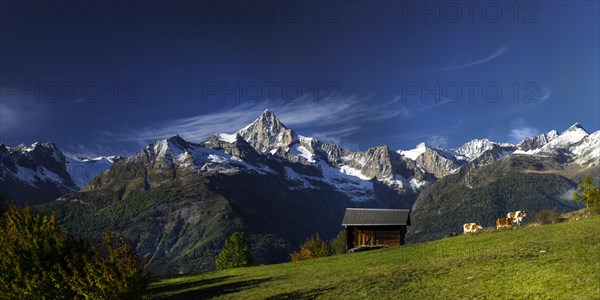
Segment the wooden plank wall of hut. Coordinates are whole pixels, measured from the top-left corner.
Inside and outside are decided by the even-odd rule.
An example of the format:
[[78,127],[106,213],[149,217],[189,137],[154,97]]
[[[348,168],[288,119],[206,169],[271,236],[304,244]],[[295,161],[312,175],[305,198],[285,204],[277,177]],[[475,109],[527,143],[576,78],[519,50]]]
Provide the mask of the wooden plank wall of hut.
[[371,227],[367,226],[353,227],[348,227],[348,246],[349,248],[367,245],[373,246],[374,245],[385,245],[392,246],[401,245],[403,238],[403,234],[405,231],[405,227],[399,226]]

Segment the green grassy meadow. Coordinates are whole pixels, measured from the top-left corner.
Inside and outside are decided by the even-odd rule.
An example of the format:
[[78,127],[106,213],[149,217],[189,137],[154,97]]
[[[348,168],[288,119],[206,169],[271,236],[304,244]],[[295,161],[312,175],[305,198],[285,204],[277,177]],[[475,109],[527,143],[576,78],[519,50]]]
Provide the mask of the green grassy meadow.
[[463,235],[431,242],[405,245],[379,250],[335,256],[299,262],[234,269],[189,276],[157,280],[151,284],[152,297],[156,299],[203,299],[210,298],[233,299],[419,299],[600,299],[600,216],[593,216],[570,222],[500,231],[491,230],[473,235]]

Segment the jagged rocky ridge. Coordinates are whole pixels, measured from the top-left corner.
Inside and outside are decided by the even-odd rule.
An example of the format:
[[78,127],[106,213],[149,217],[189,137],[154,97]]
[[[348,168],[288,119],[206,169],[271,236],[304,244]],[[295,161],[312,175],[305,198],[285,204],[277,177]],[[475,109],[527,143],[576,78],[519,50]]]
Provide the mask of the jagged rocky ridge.
[[[347,191],[354,201],[369,200],[373,192],[371,181],[375,180],[410,198],[414,198],[421,190],[441,178],[454,173],[471,161],[481,167],[511,154],[550,155],[561,157],[563,162],[573,162],[585,167],[597,165],[599,132],[588,134],[578,122],[561,134],[554,131],[534,137],[527,138],[517,145],[492,142],[486,139],[475,139],[454,150],[430,147],[423,142],[414,149],[393,151],[387,146],[374,147],[363,152],[350,152],[337,145],[323,142],[316,139],[299,135],[284,125],[271,111],[267,110],[256,121],[233,134],[217,134],[194,147],[224,151],[234,159],[233,165],[247,163],[246,169],[266,159],[283,159],[291,163],[299,163],[317,168],[308,174],[287,172],[283,174],[302,187],[311,188],[310,182],[316,178],[327,181],[341,191]],[[35,188],[43,182],[53,185],[50,189],[58,191],[43,197],[35,196],[27,201],[35,203],[50,201],[62,194],[83,188],[92,178],[108,169],[119,157],[77,158],[65,158],[52,143],[36,143],[28,147],[22,145],[11,148],[3,147],[6,167],[2,168],[1,182],[14,182],[18,185]],[[56,152],[47,158],[40,158],[40,166],[52,159],[55,173],[33,167],[31,162],[20,165],[8,161],[22,161],[22,157],[32,157],[27,154],[30,149],[52,145],[49,149]],[[205,166],[206,170],[217,167],[226,172],[233,162],[226,161],[212,161]],[[25,192],[5,192],[5,197],[18,199],[29,198],[35,193]],[[189,161],[182,166],[193,166],[193,157],[180,157]],[[192,145],[179,137],[173,137],[183,145]],[[64,164],[67,174],[57,169]],[[182,148],[174,151],[189,152]],[[409,200],[402,205],[410,206]]]
[[[257,120],[234,134],[217,134],[199,143],[191,143],[178,136],[156,141],[132,156],[121,159],[79,159],[81,163],[99,162],[110,168],[98,167],[88,175],[91,180],[84,186],[85,178],[67,170],[62,182],[70,182],[69,189],[55,195],[69,193],[44,208],[57,211],[63,223],[79,234],[92,236],[105,229],[115,230],[133,241],[139,252],[150,256],[150,268],[161,274],[184,273],[210,269],[224,238],[233,230],[245,230],[251,234],[256,245],[275,244],[280,248],[267,247],[257,254],[261,263],[285,260],[289,250],[317,231],[328,239],[337,233],[344,209],[349,206],[411,208],[420,192],[415,211],[429,204],[426,199],[439,199],[438,195],[454,184],[457,178],[476,178],[470,170],[482,169],[508,157],[525,156],[535,160],[551,157],[562,167],[593,168],[598,166],[598,132],[589,135],[578,123],[559,135],[555,132],[528,139],[517,145],[496,143],[486,140],[473,140],[455,150],[434,148],[422,143],[412,150],[394,151],[386,146],[375,147],[362,152],[348,151],[337,145],[300,135],[288,128],[269,111],[265,111]],[[78,165],[60,155],[57,164]],[[4,147],[13,157],[24,149]],[[471,186],[481,185],[488,181],[464,181]],[[433,236],[414,230],[413,235]],[[428,223],[432,219],[420,218]]]

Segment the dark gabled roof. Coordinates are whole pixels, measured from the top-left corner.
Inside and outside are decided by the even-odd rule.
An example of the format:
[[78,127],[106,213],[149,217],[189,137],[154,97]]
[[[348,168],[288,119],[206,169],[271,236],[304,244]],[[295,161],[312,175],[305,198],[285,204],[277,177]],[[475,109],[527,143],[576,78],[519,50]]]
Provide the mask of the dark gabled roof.
[[406,209],[376,209],[354,208],[347,208],[342,223],[343,226],[377,225],[381,226],[394,225],[410,225],[410,210]]

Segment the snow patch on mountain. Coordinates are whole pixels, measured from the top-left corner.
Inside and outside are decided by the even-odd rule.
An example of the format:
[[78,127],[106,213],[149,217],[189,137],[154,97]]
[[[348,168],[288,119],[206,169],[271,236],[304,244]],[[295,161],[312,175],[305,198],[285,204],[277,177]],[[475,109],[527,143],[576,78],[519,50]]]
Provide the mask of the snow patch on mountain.
[[290,154],[301,157],[305,159],[310,163],[315,163],[314,155],[310,150],[305,147],[301,145],[293,145],[290,150]]
[[[291,167],[285,166],[284,169],[285,177],[292,181],[293,181],[299,184],[299,186],[290,186],[290,189],[294,189],[298,190],[303,189],[318,189],[318,188],[312,185],[307,179],[311,177],[310,176],[302,175],[294,171]],[[312,177],[312,180],[318,180],[320,179],[316,178]]]
[[9,168],[8,171],[10,172],[20,181],[24,183],[33,187],[36,187],[37,183],[44,181],[51,181],[56,183],[61,184],[63,181],[61,177],[55,173],[50,171],[43,167],[37,167],[34,169],[29,168],[18,165],[16,165],[16,172],[12,172]]
[[373,183],[370,181],[360,179],[360,178],[343,173],[338,169],[331,166],[322,160],[317,163],[322,172],[324,181],[331,185],[339,191],[345,193],[348,197],[354,201],[367,201],[373,199]]
[[[213,149],[196,145],[189,144],[188,147],[184,151],[189,154],[194,164],[190,167],[203,171],[212,172],[221,172],[228,173],[241,170],[254,172],[259,174],[276,173],[266,166],[256,166],[248,163],[232,155],[221,149]],[[190,166],[189,164],[185,166]]]
[[596,166],[600,165],[600,131],[597,131],[587,136],[583,139],[577,145],[573,147],[571,151],[575,156],[575,163],[576,163],[582,166]]
[[74,158],[66,157],[66,165],[67,171],[75,183],[80,189],[84,187],[91,179],[109,169],[115,161],[120,158],[117,156],[112,156],[108,157],[100,157],[88,158],[84,157]]
[[345,174],[356,177],[363,180],[368,180],[372,179],[368,177],[363,175],[361,171],[359,170],[346,165],[345,165],[340,168],[340,173],[341,171],[344,175]]
[[237,134],[232,134],[220,133],[222,134],[217,134],[217,136],[219,139],[219,140],[230,143],[235,143],[235,142],[237,139]]
[[300,135],[298,135],[298,137],[299,141],[305,144],[309,144],[309,145],[311,144],[316,140],[312,137],[308,137]]
[[427,147],[425,143],[421,143],[417,145],[415,149],[407,150],[406,151],[402,150],[397,151],[397,153],[398,153],[413,160],[416,160],[421,154],[425,153]]
[[409,183],[413,190],[418,191],[432,183],[425,180],[420,181],[417,179],[413,177],[411,178],[409,178]]
[[409,189],[413,189],[413,187],[407,179],[402,176],[398,175],[394,175],[393,177],[380,179],[380,181],[390,186],[395,187],[402,190],[407,188]]

